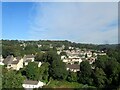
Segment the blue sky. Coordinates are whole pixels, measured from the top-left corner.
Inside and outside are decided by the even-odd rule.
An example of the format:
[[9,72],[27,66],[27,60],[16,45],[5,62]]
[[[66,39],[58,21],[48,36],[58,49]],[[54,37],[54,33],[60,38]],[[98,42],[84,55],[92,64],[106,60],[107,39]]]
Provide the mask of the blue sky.
[[118,5],[116,1],[116,3],[110,2],[112,3],[105,3],[84,2],[80,3],[66,2],[68,3],[62,2],[54,2],[44,3],[22,2],[18,2],[14,3],[14,2],[9,3],[7,2],[3,2],[2,7],[2,34],[2,38],[5,39],[13,39],[32,40],[36,40],[43,39],[48,40],[46,39],[53,40],[68,40],[76,42],[85,43],[94,43],[98,44],[105,43],[118,43],[118,23],[117,25],[118,17]]
[[15,3],[9,2],[11,3],[2,3],[2,18],[3,16],[2,23],[3,27],[1,28],[3,28],[2,35],[3,39],[28,39],[29,37],[29,28],[30,30],[29,25],[29,16],[31,9],[33,5],[33,3],[24,3],[26,2],[22,3]]

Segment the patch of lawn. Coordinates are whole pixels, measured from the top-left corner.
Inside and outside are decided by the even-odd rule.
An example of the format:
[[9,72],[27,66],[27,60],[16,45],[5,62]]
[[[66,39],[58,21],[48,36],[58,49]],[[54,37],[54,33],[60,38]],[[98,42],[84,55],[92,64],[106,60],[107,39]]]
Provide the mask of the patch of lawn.
[[77,83],[78,82],[74,82],[62,81],[52,80],[48,85],[48,87],[53,88],[81,88],[85,85],[81,84]]

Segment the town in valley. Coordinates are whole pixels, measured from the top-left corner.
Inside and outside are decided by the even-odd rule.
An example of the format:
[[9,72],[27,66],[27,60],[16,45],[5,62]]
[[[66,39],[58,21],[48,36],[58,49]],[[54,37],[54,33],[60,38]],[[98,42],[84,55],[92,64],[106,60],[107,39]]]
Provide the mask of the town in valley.
[[[2,66],[3,70],[3,87],[7,88],[6,87],[5,85],[9,82],[11,85],[7,85],[7,87],[11,87],[15,88],[14,84],[12,86],[12,82],[6,80],[8,79],[8,80],[12,78],[16,78],[15,81],[13,80],[13,82],[16,83],[18,88],[66,88],[93,88],[98,87],[97,84],[100,87],[104,87],[104,84],[107,82],[103,79],[107,80],[107,72],[110,72],[108,71],[103,71],[106,69],[110,69],[111,75],[114,75],[111,71],[112,69],[114,73],[114,68],[116,68],[116,70],[119,70],[119,61],[117,61],[118,56],[114,56],[119,52],[115,50],[118,48],[118,45],[101,45],[87,44],[83,44],[67,41],[68,40],[62,41],[42,40],[36,41],[32,41],[12,40],[2,40],[2,53],[0,57],[0,66]],[[62,82],[63,84],[56,86],[58,85],[51,85],[54,83],[58,83]],[[100,80],[98,79],[102,80],[104,81],[98,81]],[[63,85],[66,83],[66,86]],[[111,54],[111,50],[113,51]],[[93,81],[96,80],[97,78],[97,81]],[[18,82],[17,80],[18,77]]]

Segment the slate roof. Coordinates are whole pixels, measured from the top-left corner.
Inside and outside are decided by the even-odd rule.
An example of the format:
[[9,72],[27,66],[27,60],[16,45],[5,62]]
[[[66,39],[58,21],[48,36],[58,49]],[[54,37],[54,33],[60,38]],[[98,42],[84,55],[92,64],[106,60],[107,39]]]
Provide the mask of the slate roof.
[[10,56],[7,56],[3,62],[3,63],[7,65],[7,64],[11,64],[12,63],[14,59],[13,55],[8,55]]
[[27,61],[25,58],[24,62],[31,62],[32,60],[31,59],[27,59]]
[[17,60],[21,60],[23,58],[21,57],[16,57]]
[[31,58],[34,58],[36,56],[34,55],[25,55],[23,59],[24,59],[24,62],[31,62]]
[[39,81],[27,80],[25,80],[23,84],[37,85],[39,82]]
[[19,60],[15,60],[17,61],[13,61],[12,64],[18,64],[19,62]]
[[34,58],[36,56],[34,55],[26,55],[25,58]]
[[70,69],[80,69],[80,65],[76,64],[67,64],[66,67]]
[[16,60],[14,61],[13,62],[14,58],[11,54],[9,57],[8,55],[4,61],[3,60],[4,64],[8,65],[6,64],[18,64],[20,59],[23,57],[16,57]]

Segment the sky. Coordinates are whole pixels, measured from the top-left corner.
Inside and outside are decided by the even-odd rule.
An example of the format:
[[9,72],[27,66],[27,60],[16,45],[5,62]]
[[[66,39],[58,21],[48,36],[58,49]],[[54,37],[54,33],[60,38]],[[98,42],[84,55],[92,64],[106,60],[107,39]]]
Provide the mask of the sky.
[[7,39],[32,40],[67,40],[80,43],[84,43],[103,44],[111,44],[118,43],[118,3],[116,2],[38,2],[3,2],[2,5],[2,37],[3,39]]

